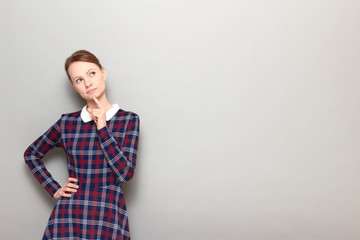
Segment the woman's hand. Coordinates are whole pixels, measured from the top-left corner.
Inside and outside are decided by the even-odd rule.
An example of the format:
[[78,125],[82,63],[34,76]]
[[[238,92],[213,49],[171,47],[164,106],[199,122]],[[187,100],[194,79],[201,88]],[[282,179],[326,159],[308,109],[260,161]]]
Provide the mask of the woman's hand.
[[70,182],[75,182],[79,181],[75,178],[71,178],[71,176],[66,183],[59,189],[57,191],[53,196],[54,198],[58,199],[63,196],[64,197],[70,197],[73,195],[65,192],[75,193],[79,187],[78,185],[72,183]]
[[93,119],[97,126],[98,131],[99,130],[104,127],[106,126],[106,112],[105,108],[101,105],[100,101],[93,95],[92,94],[93,99],[96,104],[98,108],[94,109],[88,107],[88,110],[91,115],[92,119]]

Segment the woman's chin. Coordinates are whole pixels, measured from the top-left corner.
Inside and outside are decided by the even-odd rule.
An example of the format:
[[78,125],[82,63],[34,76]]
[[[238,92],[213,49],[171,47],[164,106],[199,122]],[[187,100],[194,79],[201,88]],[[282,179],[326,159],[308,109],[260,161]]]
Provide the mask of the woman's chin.
[[92,100],[92,96],[87,94],[88,95],[83,96],[85,95],[80,95],[80,97],[87,101]]

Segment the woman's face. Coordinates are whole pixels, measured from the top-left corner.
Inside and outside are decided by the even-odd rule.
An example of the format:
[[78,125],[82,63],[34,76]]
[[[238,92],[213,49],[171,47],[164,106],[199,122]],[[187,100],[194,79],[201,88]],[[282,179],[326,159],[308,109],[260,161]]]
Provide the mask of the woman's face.
[[80,96],[86,100],[92,100],[92,95],[94,95],[98,98],[105,93],[105,88],[106,72],[104,68],[100,69],[96,64],[88,62],[83,62],[79,61],[73,63],[69,66],[68,71],[72,85],[74,89]]

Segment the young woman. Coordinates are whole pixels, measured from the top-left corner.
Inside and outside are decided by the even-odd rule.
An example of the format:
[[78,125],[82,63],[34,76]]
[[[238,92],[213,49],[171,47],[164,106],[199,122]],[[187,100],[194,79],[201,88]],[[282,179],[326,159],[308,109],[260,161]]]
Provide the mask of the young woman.
[[[106,72],[96,57],[91,53],[85,50],[79,50],[71,55],[65,62],[65,70],[74,89],[88,103],[79,111],[60,115],[60,119],[55,123],[42,135],[29,146],[24,153],[25,161],[37,179],[50,195],[58,200],[51,214],[42,239],[130,239],[128,220],[121,184],[131,179],[135,170],[139,133],[139,118],[137,114],[120,109],[117,104],[111,105],[107,99],[105,89]],[[66,153],[69,177],[67,182],[61,187],[53,178],[44,165],[42,159],[46,153],[54,147],[62,147]]]

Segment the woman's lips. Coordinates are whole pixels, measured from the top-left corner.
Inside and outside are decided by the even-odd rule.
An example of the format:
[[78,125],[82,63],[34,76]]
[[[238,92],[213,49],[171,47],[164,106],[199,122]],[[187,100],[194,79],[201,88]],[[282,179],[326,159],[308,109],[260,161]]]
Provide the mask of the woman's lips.
[[92,89],[87,92],[89,94],[93,93],[96,89],[97,88],[93,89]]

